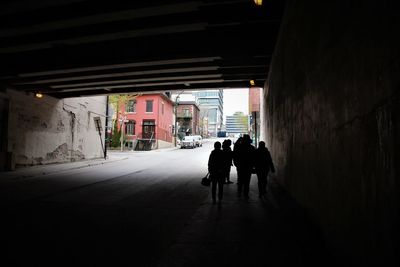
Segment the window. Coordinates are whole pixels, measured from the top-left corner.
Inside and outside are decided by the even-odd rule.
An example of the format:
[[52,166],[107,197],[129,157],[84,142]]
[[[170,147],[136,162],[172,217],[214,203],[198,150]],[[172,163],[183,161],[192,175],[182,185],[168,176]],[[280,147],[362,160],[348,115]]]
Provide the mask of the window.
[[164,114],[164,103],[163,101],[161,106],[162,114],[163,116]]
[[188,117],[189,117],[190,113],[188,108],[184,108],[183,111],[183,116]]
[[146,100],[146,112],[153,112],[153,100]]
[[130,120],[128,123],[126,123],[125,131],[126,135],[135,135],[135,121]]
[[210,123],[216,123],[217,121],[217,109],[209,109],[208,112],[208,118]]
[[129,112],[136,112],[136,101],[135,99],[133,100],[128,100],[127,105],[126,111]]
[[199,104],[206,104],[215,105],[219,105],[220,103],[218,99],[208,98],[204,98],[206,99],[201,99],[197,100],[199,101]]
[[143,120],[143,125],[148,126],[155,126],[155,120]]

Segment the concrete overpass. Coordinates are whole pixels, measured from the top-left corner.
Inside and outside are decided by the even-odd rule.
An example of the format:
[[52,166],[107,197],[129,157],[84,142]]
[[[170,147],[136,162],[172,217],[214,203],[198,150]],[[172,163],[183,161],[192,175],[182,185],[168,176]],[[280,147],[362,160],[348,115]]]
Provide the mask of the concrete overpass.
[[1,18],[2,26],[0,33],[3,45],[0,49],[0,53],[3,63],[1,71],[0,81],[18,90],[38,90],[59,98],[86,95],[156,90],[191,89],[218,87],[240,87],[247,86],[250,79],[256,80],[259,85],[263,85],[276,41],[284,5],[283,1],[270,1],[262,6],[257,6],[249,1],[149,1],[113,4],[90,1],[57,1],[19,5],[13,2],[4,5]]
[[[2,125],[6,121],[15,129],[2,132],[2,151],[12,152],[18,148],[18,142],[8,142],[23,121],[30,125],[35,118],[20,116],[12,102],[19,98],[19,107],[34,113],[42,106],[22,93],[39,91],[53,97],[47,105],[66,112],[64,127],[72,131],[65,133],[65,138],[74,138],[77,129],[73,127],[76,118],[66,102],[59,106],[57,100],[72,97],[139,91],[243,87],[251,78],[264,87],[263,121],[266,139],[277,165],[279,182],[310,214],[313,219],[322,229],[329,244],[357,263],[378,263],[383,259],[396,259],[399,246],[399,199],[400,187],[398,179],[399,153],[399,111],[400,63],[398,30],[400,25],[395,6],[391,1],[344,1],[334,2],[289,0],[284,8],[282,1],[266,1],[262,7],[255,6],[252,1],[147,1],[140,3],[104,5],[95,1],[26,1],[1,3],[1,14],[0,80],[3,93],[1,99],[8,99],[11,109],[8,113],[8,104],[2,104],[8,115],[2,117]],[[46,132],[40,116],[49,116],[47,107],[35,122]],[[71,104],[75,110],[87,108],[91,104],[79,103],[86,107]],[[33,139],[25,138],[25,147],[30,146]],[[42,135],[35,130],[32,138]]]

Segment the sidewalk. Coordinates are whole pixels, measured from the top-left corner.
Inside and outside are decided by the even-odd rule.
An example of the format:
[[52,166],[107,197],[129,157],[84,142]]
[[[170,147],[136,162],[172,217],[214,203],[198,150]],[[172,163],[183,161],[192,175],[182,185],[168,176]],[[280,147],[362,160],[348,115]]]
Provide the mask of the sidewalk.
[[157,267],[165,267],[174,266],[179,267],[190,266],[194,267],[209,266],[320,266],[337,266],[330,263],[334,261],[327,249],[321,232],[310,220],[308,215],[288,193],[274,180],[270,179],[266,198],[257,198],[256,182],[253,178],[249,201],[238,197],[236,186],[232,185],[224,186],[224,198],[221,205],[212,205],[210,196],[197,210],[190,220],[186,222],[184,228],[174,242],[159,261]]
[[107,156],[107,159],[101,158],[84,160],[80,161],[72,162],[59,163],[43,165],[32,166],[19,168],[14,171],[11,171],[0,173],[1,179],[16,179],[29,178],[44,175],[52,174],[60,172],[88,167],[110,163],[114,162],[128,159],[128,157],[121,155],[113,155],[112,153]]
[[108,150],[108,154],[117,155],[131,154],[138,153],[143,153],[156,152],[171,151],[175,150],[180,149],[180,148],[179,144],[177,147],[158,148],[157,149],[147,150],[141,151],[143,150],[130,150],[126,149],[123,151],[118,150],[120,149],[112,150]]

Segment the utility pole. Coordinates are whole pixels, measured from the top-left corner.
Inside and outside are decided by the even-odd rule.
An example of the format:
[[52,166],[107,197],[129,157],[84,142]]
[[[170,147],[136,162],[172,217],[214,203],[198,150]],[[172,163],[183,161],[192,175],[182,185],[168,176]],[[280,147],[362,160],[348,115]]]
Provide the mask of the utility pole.
[[258,145],[258,141],[257,134],[258,136],[257,125],[257,112],[254,111],[253,114],[254,131],[255,146],[257,149]]
[[175,137],[174,138],[174,145],[176,148],[177,144],[177,112],[179,97],[180,94],[178,94],[175,99],[175,120],[174,133]]
[[105,134],[104,151],[104,159],[107,159],[107,145],[109,144],[110,140],[109,141],[108,127],[109,109],[109,95],[107,95],[106,100],[106,109],[105,126]]
[[174,111],[175,115],[175,119],[174,134],[175,136],[174,141],[174,145],[176,148],[177,144],[177,135],[178,137],[177,132],[178,132],[177,125],[177,110],[179,102],[179,98],[180,94],[181,94],[185,91],[181,91],[175,98],[174,104],[175,102],[175,113]]

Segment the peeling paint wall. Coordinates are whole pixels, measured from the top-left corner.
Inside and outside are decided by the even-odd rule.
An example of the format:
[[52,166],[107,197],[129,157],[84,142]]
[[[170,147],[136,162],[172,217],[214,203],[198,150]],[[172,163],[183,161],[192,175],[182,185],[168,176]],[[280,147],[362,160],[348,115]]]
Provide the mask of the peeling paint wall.
[[278,172],[278,179],[309,212],[311,216],[322,228],[330,246],[338,259],[345,258],[348,265],[379,264],[385,265],[386,261],[397,259],[399,244],[399,226],[400,184],[399,180],[400,100],[400,65],[399,18],[392,3],[388,1],[323,1],[301,1],[291,0],[288,4],[265,90],[266,135]]
[[42,99],[34,98],[32,94],[29,95],[12,90],[6,90],[10,100],[8,139],[8,151],[11,152],[17,166],[44,164],[64,162],[103,157],[103,152],[100,137],[96,129],[94,122],[93,117],[100,117],[102,124],[102,136],[104,144],[104,130],[106,103],[106,96],[87,97],[60,99],[56,99],[45,95]]

